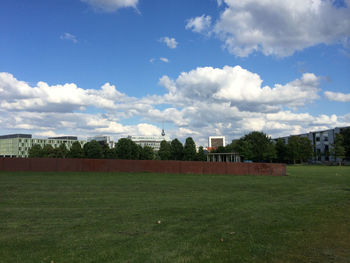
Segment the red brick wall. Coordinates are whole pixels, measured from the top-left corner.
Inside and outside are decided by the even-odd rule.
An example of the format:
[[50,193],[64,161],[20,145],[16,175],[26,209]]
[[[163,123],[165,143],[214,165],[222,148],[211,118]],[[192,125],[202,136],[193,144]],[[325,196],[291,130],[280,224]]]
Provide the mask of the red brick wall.
[[253,175],[267,175],[282,176],[286,175],[286,164],[256,163],[234,163],[202,162],[168,161],[164,161],[154,160],[150,161],[140,160],[117,160],[95,159],[63,159],[41,158],[0,158],[0,171],[15,171],[68,172],[68,171],[75,172],[154,172],[161,173],[184,174],[221,174],[244,175],[250,174]]

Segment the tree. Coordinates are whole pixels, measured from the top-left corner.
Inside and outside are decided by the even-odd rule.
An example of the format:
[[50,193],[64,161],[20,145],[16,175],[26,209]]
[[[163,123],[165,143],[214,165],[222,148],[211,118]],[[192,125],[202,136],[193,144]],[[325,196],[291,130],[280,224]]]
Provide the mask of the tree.
[[343,137],[343,145],[345,153],[344,154],[345,158],[350,159],[350,128],[346,128],[344,129],[340,132]]
[[112,149],[105,143],[104,143],[100,146],[102,146],[103,152],[103,158],[106,159],[115,159],[117,158],[117,154],[115,150],[115,149],[112,148]]
[[282,163],[286,162],[288,158],[287,153],[287,146],[284,141],[283,139],[279,138],[276,143],[275,147],[276,151],[276,161],[280,163]]
[[205,153],[204,150],[203,146],[200,146],[198,150],[197,156],[196,160],[199,161],[206,161],[206,157],[207,158]]
[[290,136],[288,140],[287,150],[288,154],[288,159],[294,164],[297,162],[295,161],[299,159],[299,137],[297,136]]
[[253,146],[251,142],[246,140],[241,140],[237,143],[238,145],[239,149],[238,151],[245,161],[246,160],[252,160],[253,158]]
[[46,158],[54,158],[54,147],[53,149],[52,145],[48,144],[45,144],[42,150],[43,154],[43,157]]
[[177,139],[175,139],[171,141],[171,148],[170,146],[171,154],[170,159],[173,160],[182,160],[183,158],[183,146],[181,142]]
[[42,147],[38,144],[34,144],[29,150],[28,155],[29,153],[29,158],[42,158],[43,156],[43,151]]
[[67,152],[67,157],[70,158],[84,158],[84,151],[81,146],[81,145],[78,141],[74,141],[72,145],[68,153]]
[[341,134],[336,134],[336,136],[334,142],[331,146],[331,153],[334,158],[334,159],[336,162],[338,157],[340,159],[339,164],[340,166],[342,160],[345,156],[345,147],[343,146],[344,144],[344,138],[342,134],[340,133]]
[[133,141],[131,139],[125,138],[120,138],[116,144],[115,149],[117,156],[117,158],[121,159],[138,160],[139,158],[139,148],[137,144]]
[[92,140],[92,141],[86,143],[83,148],[85,157],[91,159],[99,159],[103,158],[103,151],[102,147],[96,140]]
[[152,147],[148,146],[143,146],[145,147],[141,147],[140,154],[140,160],[153,160],[155,157],[154,151]]
[[238,149],[239,147],[239,152],[243,158],[247,160],[251,160],[255,162],[271,161],[276,157],[275,149],[274,145],[269,137],[264,133],[255,131],[245,135],[237,143]]
[[299,140],[299,155],[300,163],[302,163],[304,161],[310,160],[312,157],[313,153],[313,149],[312,142],[306,137],[300,137]]
[[163,140],[160,145],[160,150],[159,148],[158,154],[161,160],[169,160],[171,156],[171,147],[170,143],[164,140]]
[[53,151],[53,157],[56,158],[66,158],[68,154],[69,151],[68,150],[65,144],[63,143],[62,142],[59,146],[59,147],[54,148]]
[[194,140],[193,141],[192,137],[188,137],[185,142],[184,149],[184,156],[183,160],[188,161],[192,161],[196,160],[196,146]]
[[311,159],[313,154],[313,149],[311,141],[306,137],[292,136],[288,138],[287,153],[289,161],[295,164],[298,159],[301,163],[304,161]]

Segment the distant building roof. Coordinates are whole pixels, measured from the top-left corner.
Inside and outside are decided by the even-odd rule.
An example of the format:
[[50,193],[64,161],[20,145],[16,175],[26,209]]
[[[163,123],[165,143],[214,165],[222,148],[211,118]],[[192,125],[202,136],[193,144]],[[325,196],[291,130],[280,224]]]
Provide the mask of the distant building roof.
[[67,140],[78,140],[78,137],[76,136],[61,136],[57,137],[50,137],[47,139],[52,139]]
[[8,135],[4,135],[0,136],[0,139],[5,139],[20,138],[32,138],[32,135],[30,134],[10,134]]

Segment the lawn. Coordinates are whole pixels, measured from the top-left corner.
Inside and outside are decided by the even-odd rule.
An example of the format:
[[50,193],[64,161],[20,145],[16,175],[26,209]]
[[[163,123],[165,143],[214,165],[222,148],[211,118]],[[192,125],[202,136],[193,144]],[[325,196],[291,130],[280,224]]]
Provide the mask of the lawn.
[[350,167],[295,166],[287,168],[288,177],[259,176],[179,175],[145,173],[139,174],[93,173],[60,173],[0,172],[0,262],[31,262],[35,263],[88,262],[279,262],[338,262],[350,262]]

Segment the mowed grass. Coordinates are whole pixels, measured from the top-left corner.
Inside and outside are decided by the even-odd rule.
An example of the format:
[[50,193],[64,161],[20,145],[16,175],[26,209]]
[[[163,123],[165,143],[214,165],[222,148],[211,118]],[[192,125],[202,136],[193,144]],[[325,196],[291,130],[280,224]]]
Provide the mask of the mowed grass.
[[288,177],[254,176],[190,175],[176,175],[147,173],[139,174],[88,173],[20,173],[0,172],[0,262],[85,262],[284,262],[350,262],[350,167],[295,166],[287,168]]

